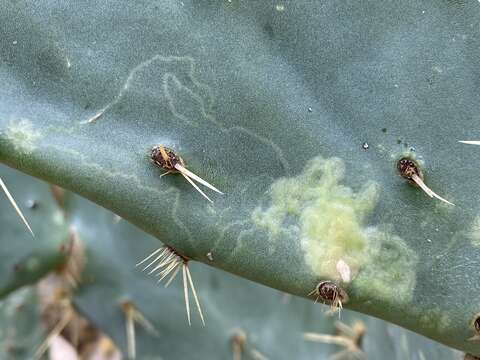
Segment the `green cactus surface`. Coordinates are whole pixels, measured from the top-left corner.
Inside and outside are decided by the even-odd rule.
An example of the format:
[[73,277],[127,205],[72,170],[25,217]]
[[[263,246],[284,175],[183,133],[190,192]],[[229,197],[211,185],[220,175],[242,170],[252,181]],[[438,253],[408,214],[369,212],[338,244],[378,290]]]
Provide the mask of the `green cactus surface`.
[[[73,191],[109,209],[170,246],[184,256],[295,295],[306,297],[320,281],[335,281],[350,298],[345,307],[392,322],[460,350],[480,355],[480,343],[470,340],[475,334],[474,320],[480,311],[478,267],[480,262],[479,148],[457,142],[478,139],[478,78],[480,4],[476,1],[357,1],[331,2],[306,1],[143,1],[109,0],[99,3],[65,1],[3,2],[0,8],[0,162]],[[204,190],[215,203],[211,204],[178,173],[160,177],[165,171],[150,161],[150,150],[162,144],[183,158],[187,168],[226,194]],[[398,174],[396,162],[404,156],[415,160],[427,186],[456,206],[432,198]]]
[[0,218],[1,228],[0,241],[1,245],[0,262],[0,298],[25,285],[34,283],[61,263],[65,259],[60,251],[61,243],[69,239],[68,227],[60,210],[50,192],[49,186],[42,182],[36,181],[28,176],[21,176],[17,173],[2,166],[0,170],[0,176],[8,186],[9,190],[24,214],[27,218],[35,232],[35,238],[32,237],[4,194],[0,194]]
[[[112,213],[80,197],[68,193],[63,197],[65,222],[69,224],[82,251],[77,251],[85,266],[82,270],[78,288],[74,291],[72,301],[76,310],[111,337],[124,354],[128,354],[125,314],[120,310],[125,302],[132,304],[152,325],[156,331],[147,331],[139,322],[135,326],[136,360],[167,359],[224,359],[233,358],[234,347],[231,340],[236,336],[245,335],[246,339],[241,352],[242,359],[259,359],[258,354],[268,359],[326,359],[342,351],[343,347],[304,340],[304,333],[308,332],[335,335],[334,324],[337,320],[349,325],[361,321],[365,326],[366,332],[361,345],[369,359],[419,360],[430,359],[458,360],[458,352],[409,331],[383,321],[347,310],[343,311],[340,318],[330,315],[327,307],[268,288],[195,262],[189,264],[206,320],[206,327],[202,326],[194,307],[192,313],[192,327],[187,325],[181,276],[177,277],[168,288],[157,285],[155,275],[148,275],[134,264],[158,246],[158,241]],[[0,303],[0,358],[11,360],[30,360],[47,336],[45,305],[51,300],[43,298],[40,306],[36,288],[32,287],[14,291]],[[11,182],[20,183],[27,193],[34,193],[45,201],[51,193],[49,187],[37,180],[1,166],[0,173]],[[56,275],[43,282],[40,297],[51,294]],[[17,225],[10,219],[0,222],[2,229]],[[53,235],[63,230],[52,227],[49,232]],[[15,239],[24,243],[23,233],[19,233]],[[49,315],[61,319],[61,315],[50,311]],[[51,215],[44,211],[43,215],[48,219]],[[35,227],[38,231],[42,226],[37,223]],[[1,272],[1,276],[6,277],[9,273]]]
[[41,322],[40,310],[36,291],[32,288],[24,288],[14,292],[0,302],[0,320],[2,325],[0,329],[0,358],[7,360],[31,360],[37,347],[45,338],[47,334]]
[[328,308],[288,294],[279,292],[198,263],[189,264],[206,320],[207,326],[203,327],[192,301],[192,327],[188,326],[186,317],[181,276],[177,277],[167,289],[157,283],[158,278],[141,271],[142,267],[135,268],[136,263],[158,246],[158,241],[142,232],[127,222],[75,195],[67,200],[69,219],[75,226],[82,241],[85,245],[87,257],[84,281],[75,294],[74,302],[80,311],[113,338],[126,355],[127,349],[124,314],[120,310],[120,304],[128,300],[151,322],[159,335],[147,331],[140,324],[136,324],[136,350],[138,359],[229,359],[233,356],[232,337],[241,331],[245,332],[247,339],[242,359],[259,359],[252,356],[251,351],[259,351],[266,359],[326,359],[344,349],[337,346],[305,341],[303,334],[309,332],[335,335],[334,324],[337,320],[350,325],[358,321],[363,322],[367,328],[362,348],[370,360],[390,359],[407,360],[439,359],[454,360],[459,358],[458,352],[386,322],[346,310],[341,313],[341,318],[328,314]]

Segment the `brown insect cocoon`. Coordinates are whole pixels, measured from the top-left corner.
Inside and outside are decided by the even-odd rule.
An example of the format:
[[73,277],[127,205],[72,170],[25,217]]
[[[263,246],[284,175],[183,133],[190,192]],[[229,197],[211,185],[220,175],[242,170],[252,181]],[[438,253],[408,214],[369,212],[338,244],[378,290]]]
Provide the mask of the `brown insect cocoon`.
[[415,185],[421,188],[429,197],[435,198],[450,205],[456,206],[454,204],[443,198],[431,190],[424,182],[423,178],[423,174],[418,165],[415,161],[409,158],[404,157],[397,162],[397,168],[401,176],[409,181],[410,184]]
[[346,262],[341,259],[336,263],[336,268],[341,278],[343,283],[350,283],[351,279],[351,270],[349,266]]
[[360,359],[366,359],[366,355],[362,349],[362,344],[364,336],[366,332],[366,327],[361,321],[357,321],[351,326],[345,324],[341,322],[336,322],[336,328],[339,335],[333,335],[314,333],[304,333],[304,340],[338,345],[345,349],[334,355],[331,359],[351,358]]
[[195,181],[216,192],[223,195],[221,191],[186,168],[183,159],[172,150],[161,145],[152,148],[150,156],[154,163],[166,171],[162,176],[174,173],[180,173],[198,192],[210,202],[214,202],[196,185]]
[[322,281],[317,285],[313,291],[308,294],[310,296],[316,296],[315,303],[320,299],[325,303],[331,305],[332,310],[339,310],[343,309],[343,304],[348,302],[348,297],[347,293],[336,284],[331,281]]
[[144,316],[130,301],[125,301],[120,304],[120,307],[125,316],[126,320],[127,351],[128,355],[128,359],[132,360],[136,358],[136,352],[135,329],[135,323],[138,323],[150,333],[156,336],[160,335],[154,327]]
[[135,266],[139,266],[149,261],[151,261],[142,269],[145,271],[150,268],[149,275],[157,271],[159,272],[155,276],[160,276],[159,283],[170,274],[172,274],[164,286],[167,287],[171,283],[181,269],[182,271],[184,295],[188,322],[191,326],[189,293],[189,287],[191,288],[192,294],[203,325],[206,326],[198,297],[188,265],[189,259],[178,253],[172,248],[168,246],[164,246],[153,252]]

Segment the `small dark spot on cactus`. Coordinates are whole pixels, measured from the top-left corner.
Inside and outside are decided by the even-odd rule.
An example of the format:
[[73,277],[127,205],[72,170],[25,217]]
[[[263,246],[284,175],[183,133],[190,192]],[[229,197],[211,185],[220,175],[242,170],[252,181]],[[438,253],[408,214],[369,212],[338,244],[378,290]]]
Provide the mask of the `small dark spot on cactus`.
[[162,168],[168,172],[178,172],[174,165],[178,164],[183,165],[183,159],[179,156],[172,150],[161,145],[160,146],[156,146],[152,148],[151,153],[151,158],[154,163]]
[[397,144],[401,145],[400,144],[402,143],[402,140],[401,139],[397,139]]
[[30,199],[28,201],[27,199],[26,205],[28,208],[33,210],[37,208],[38,207],[38,203],[34,200]]
[[16,344],[11,343],[7,343],[4,348],[5,348],[5,352],[13,356],[14,356],[21,353],[21,347],[14,345]]
[[270,38],[274,38],[274,30],[272,26],[272,25],[267,23],[267,24],[264,25],[264,30],[268,37]]
[[387,131],[387,128],[384,127],[384,129],[383,127],[381,131],[384,133],[388,132]]
[[420,169],[417,163],[413,160],[409,158],[405,157],[400,159],[397,163],[397,168],[401,176],[406,179],[412,184],[416,186],[416,184],[413,180],[412,177],[415,175],[419,177],[421,179],[423,179],[423,174]]

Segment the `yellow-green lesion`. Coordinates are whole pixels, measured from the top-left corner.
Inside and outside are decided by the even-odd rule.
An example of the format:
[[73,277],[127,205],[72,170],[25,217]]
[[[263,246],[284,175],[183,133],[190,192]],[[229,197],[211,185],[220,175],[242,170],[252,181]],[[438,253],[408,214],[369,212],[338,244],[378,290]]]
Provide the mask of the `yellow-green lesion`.
[[418,259],[417,253],[410,249],[403,239],[393,233],[393,230],[387,226],[380,229],[377,227],[369,227],[364,231],[369,242],[364,255],[366,260],[365,264],[358,273],[354,283],[359,295],[363,298],[374,298],[381,301],[385,301],[390,303],[407,304],[411,302],[416,282],[416,274],[415,270]]
[[30,153],[34,151],[36,147],[37,142],[42,136],[40,132],[35,129],[31,121],[24,119],[20,119],[16,120],[11,120],[8,125],[4,133],[5,139],[11,143],[14,147],[16,151],[23,153]]
[[452,318],[446,312],[441,310],[438,306],[434,306],[429,309],[425,310],[418,314],[418,319],[420,323],[424,329],[428,329],[429,332],[434,333],[441,333],[446,331],[452,327]]
[[[264,229],[268,232],[273,242],[285,236],[290,241],[300,240],[306,263],[314,274],[320,278],[340,280],[340,275],[336,266],[339,260],[343,260],[350,267],[353,279],[361,282],[371,279],[370,287],[382,298],[395,296],[394,292],[400,290],[404,296],[403,301],[411,296],[415,282],[415,273],[413,268],[417,258],[401,238],[391,234],[391,229],[368,226],[367,219],[374,209],[379,199],[380,186],[371,180],[365,183],[357,193],[341,183],[345,174],[344,162],[338,158],[325,159],[319,156],[310,160],[302,173],[294,177],[277,179],[270,189],[271,202],[268,208],[257,207],[253,212],[252,220],[257,227]],[[390,259],[389,267],[384,262],[382,256]],[[401,271],[404,277],[398,277]]]

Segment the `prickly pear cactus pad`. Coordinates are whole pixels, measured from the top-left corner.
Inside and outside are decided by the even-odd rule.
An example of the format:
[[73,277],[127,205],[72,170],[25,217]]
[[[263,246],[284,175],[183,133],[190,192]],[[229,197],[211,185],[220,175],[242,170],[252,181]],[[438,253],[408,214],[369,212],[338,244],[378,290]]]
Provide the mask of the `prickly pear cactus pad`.
[[[478,78],[480,4],[476,1],[325,2],[307,1],[162,1],[106,0],[102,4],[62,0],[1,3],[0,13],[0,161],[25,172],[68,188],[110,209],[166,243],[182,255],[296,295],[307,296],[322,280],[338,284],[344,306],[388,320],[454,347],[480,355],[480,342],[468,340],[476,335],[480,280],[476,275],[480,261],[479,228],[480,148],[457,142],[478,139]],[[397,162],[404,157],[415,161],[415,172],[399,173]],[[191,171],[225,194],[217,194],[184,171]],[[151,148],[161,145],[174,153],[162,152],[153,164]],[[432,192],[454,205],[433,197]],[[191,185],[197,183],[204,196]],[[175,172],[160,177],[166,170]]]

